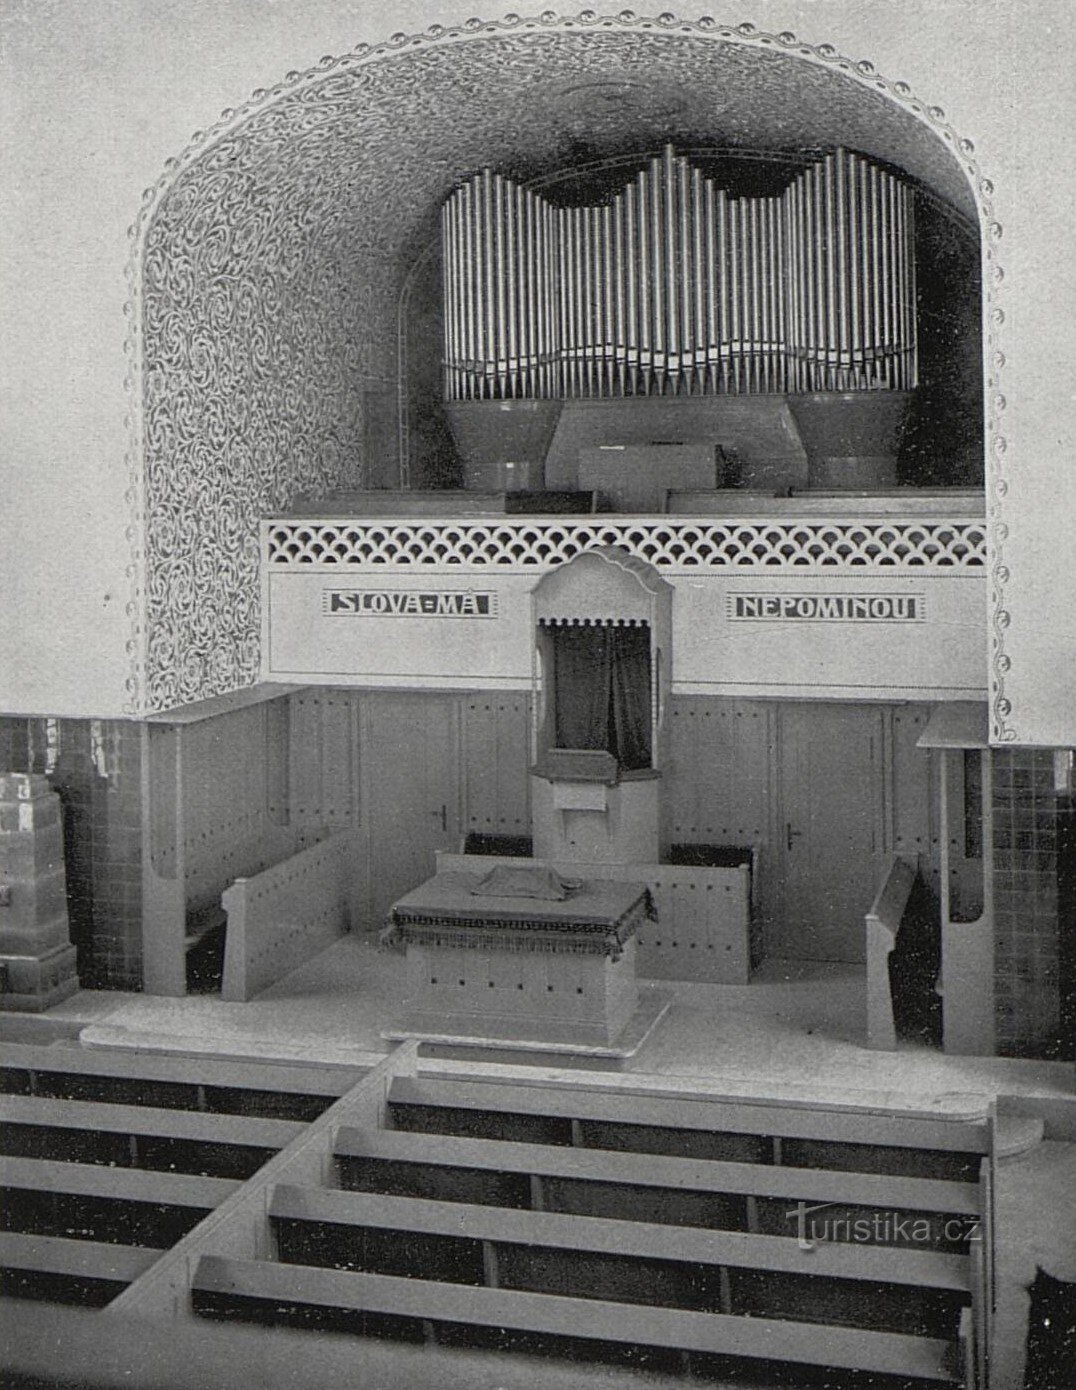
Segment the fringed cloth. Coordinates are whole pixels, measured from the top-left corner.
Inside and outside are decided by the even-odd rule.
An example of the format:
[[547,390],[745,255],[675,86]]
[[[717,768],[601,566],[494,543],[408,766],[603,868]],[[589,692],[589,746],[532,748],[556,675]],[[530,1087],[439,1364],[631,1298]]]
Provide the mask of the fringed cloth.
[[398,901],[390,910],[389,923],[379,938],[383,946],[403,952],[410,943],[442,949],[464,949],[487,952],[605,956],[618,961],[626,943],[644,921],[657,919],[652,898],[645,884],[602,880],[581,882],[564,900],[517,897],[476,896],[474,890],[483,876],[454,870],[437,875]]

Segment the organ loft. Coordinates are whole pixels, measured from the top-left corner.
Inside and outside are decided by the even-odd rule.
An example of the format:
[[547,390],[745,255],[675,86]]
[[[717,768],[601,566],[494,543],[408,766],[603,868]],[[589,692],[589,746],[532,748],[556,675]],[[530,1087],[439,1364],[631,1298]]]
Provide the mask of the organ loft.
[[[15,493],[36,518],[49,485],[78,508],[101,477],[126,509],[109,531],[80,521],[79,608],[64,580],[78,547],[41,565],[19,545],[17,595],[45,595],[0,733],[0,1110],[0,1274],[20,1384],[262,1387],[510,1385],[545,1390],[792,1384],[842,1390],[1059,1390],[1073,1323],[1076,1003],[1076,789],[1058,569],[1027,569],[1063,552],[1056,361],[1063,276],[1046,279],[1064,181],[1023,174],[1030,137],[996,87],[1003,64],[1050,96],[1049,56],[992,7],[919,3],[930,22],[899,24],[878,0],[848,5],[845,47],[672,15],[509,16],[390,37],[384,16],[299,0],[255,30],[241,0],[218,0],[220,61],[196,72],[167,24],[153,46],[113,45],[131,90],[166,94],[103,163],[88,146],[119,104],[75,40],[36,20],[83,79],[69,131],[50,102],[41,135],[63,178],[32,160],[12,213],[34,256],[17,322],[36,323],[13,408],[36,401]],[[265,84],[284,41],[305,52],[308,22],[332,57],[231,104],[158,173],[158,140],[238,70]],[[111,293],[116,313],[86,341],[84,389],[55,345]],[[56,242],[84,259],[86,294],[37,297]],[[922,98],[857,56],[874,18],[890,70],[926,73]],[[42,686],[41,650],[80,640],[54,696]],[[86,234],[86,169],[100,185],[100,237]],[[35,216],[42,189],[70,212],[69,232]],[[1066,166],[1054,122],[1034,132],[1057,172]],[[958,133],[934,99],[969,119]]]

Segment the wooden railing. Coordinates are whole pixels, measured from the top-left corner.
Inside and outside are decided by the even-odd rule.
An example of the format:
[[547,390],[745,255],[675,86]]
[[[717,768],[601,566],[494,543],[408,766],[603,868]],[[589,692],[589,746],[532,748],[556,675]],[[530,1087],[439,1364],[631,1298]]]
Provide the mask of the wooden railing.
[[351,924],[354,866],[357,858],[354,834],[345,832],[314,844],[250,878],[239,878],[221,895],[227,918],[222,997],[226,1001],[243,1003],[346,933]]

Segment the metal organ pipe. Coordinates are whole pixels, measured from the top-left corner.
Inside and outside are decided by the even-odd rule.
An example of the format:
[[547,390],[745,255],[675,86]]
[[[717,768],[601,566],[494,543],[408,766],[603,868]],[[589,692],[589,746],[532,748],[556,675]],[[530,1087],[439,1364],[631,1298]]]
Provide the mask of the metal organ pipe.
[[719,386],[720,356],[720,345],[717,326],[717,306],[720,292],[716,261],[716,228],[715,189],[709,180],[702,181],[700,175],[700,183],[702,207],[702,242],[705,261],[705,277],[702,283],[702,292],[704,297],[706,357],[702,390],[716,392]]
[[862,330],[860,306],[861,280],[860,247],[861,242],[860,219],[860,187],[858,173],[854,158],[842,151],[840,155],[845,167],[845,176],[848,182],[848,225],[847,230],[848,286],[850,317],[849,338],[851,380],[855,381],[862,371],[863,363]]
[[442,209],[444,391],[448,399],[861,390],[914,387],[917,372],[914,195],[898,178],[855,153],[839,150],[808,166],[777,196],[733,198],[669,146],[615,197],[596,207],[557,208],[530,189],[485,169],[455,190]]
[[632,394],[637,394],[639,387],[639,344],[637,299],[638,295],[637,275],[638,259],[634,253],[637,239],[636,188],[632,183],[623,192],[623,216],[622,251],[625,277],[625,343],[627,363],[627,380]]
[[607,205],[600,208],[599,283],[601,298],[599,345],[599,359],[601,375],[601,395],[609,396],[615,393],[616,342],[616,322],[615,293],[617,268],[613,252],[612,208]]
[[651,164],[646,199],[648,235],[651,261],[650,270],[650,295],[647,307],[650,313],[651,378],[660,395],[663,386],[665,338],[665,284],[663,268],[661,226],[662,221],[660,161],[654,160]]
[[628,347],[627,259],[625,253],[626,242],[625,219],[625,199],[623,193],[614,200],[610,210],[613,268],[612,280],[613,310],[612,338],[614,359],[613,394],[624,395],[628,390],[629,376]]
[[707,294],[705,240],[706,229],[705,214],[705,201],[702,194],[702,174],[697,170],[691,170],[691,261],[695,290],[694,315],[691,332],[691,383],[699,391],[706,391],[706,362],[709,356],[709,343],[706,337],[706,300]]

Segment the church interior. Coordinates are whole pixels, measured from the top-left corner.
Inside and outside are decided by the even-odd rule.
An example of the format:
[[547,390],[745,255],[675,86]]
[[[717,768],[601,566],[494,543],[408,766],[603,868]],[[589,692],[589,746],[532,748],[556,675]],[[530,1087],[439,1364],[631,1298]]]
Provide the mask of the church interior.
[[1027,527],[999,468],[998,313],[989,185],[970,145],[903,84],[786,30],[624,13],[446,23],[356,47],[257,91],[167,162],[130,227],[126,337],[129,586],[120,701],[14,696],[0,718],[0,1213],[4,1334],[12,1385],[269,1386],[827,1387],[831,1390],[1052,1390],[1076,1357],[1076,768],[1071,703],[1043,712],[1054,675],[1023,676],[1004,595]]

